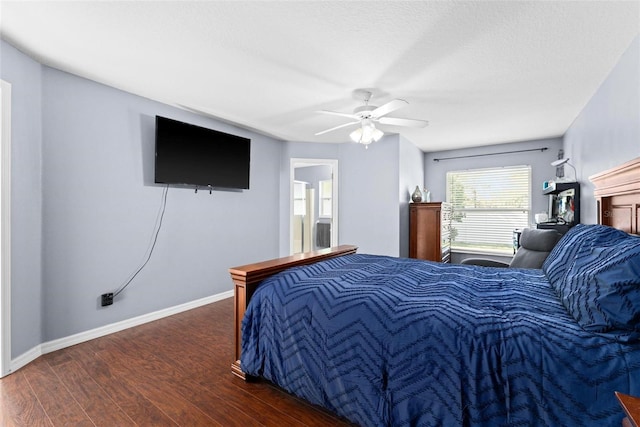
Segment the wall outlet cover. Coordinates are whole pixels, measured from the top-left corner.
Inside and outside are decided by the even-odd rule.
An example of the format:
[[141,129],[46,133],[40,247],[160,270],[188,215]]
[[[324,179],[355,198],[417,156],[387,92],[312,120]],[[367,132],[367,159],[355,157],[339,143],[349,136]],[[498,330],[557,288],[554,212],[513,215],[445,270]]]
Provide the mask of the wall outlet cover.
[[101,306],[108,306],[113,304],[113,300],[114,296],[113,293],[106,293],[101,295]]

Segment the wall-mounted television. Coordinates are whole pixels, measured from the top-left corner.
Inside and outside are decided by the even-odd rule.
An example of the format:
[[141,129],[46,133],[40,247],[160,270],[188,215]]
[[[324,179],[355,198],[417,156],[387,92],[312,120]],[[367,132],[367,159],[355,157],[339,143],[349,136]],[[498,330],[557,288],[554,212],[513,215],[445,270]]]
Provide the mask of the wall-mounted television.
[[245,138],[159,116],[156,116],[155,149],[155,183],[204,187],[236,189],[249,189],[250,163],[250,139]]

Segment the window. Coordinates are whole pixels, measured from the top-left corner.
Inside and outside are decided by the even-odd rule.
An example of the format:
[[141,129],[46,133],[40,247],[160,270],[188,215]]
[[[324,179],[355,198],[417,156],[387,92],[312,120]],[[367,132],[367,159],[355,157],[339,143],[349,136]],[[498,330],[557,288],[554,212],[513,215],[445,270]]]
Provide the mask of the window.
[[332,214],[332,180],[323,180],[319,182],[319,216],[324,217],[331,218]]
[[306,202],[306,183],[299,181],[295,181],[294,184],[293,207],[294,212],[292,213],[295,215],[306,215],[307,211]]
[[494,168],[446,172],[447,193],[446,197],[453,207],[453,217],[451,234],[452,240],[452,249],[513,254],[513,230],[528,227],[529,223],[531,200],[531,166],[515,166],[513,167]]

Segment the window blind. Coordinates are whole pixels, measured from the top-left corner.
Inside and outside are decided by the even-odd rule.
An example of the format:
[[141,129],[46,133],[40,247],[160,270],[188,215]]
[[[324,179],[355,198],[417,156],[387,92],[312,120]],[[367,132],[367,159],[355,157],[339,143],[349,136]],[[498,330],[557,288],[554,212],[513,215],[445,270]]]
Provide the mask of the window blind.
[[531,204],[531,166],[513,166],[508,167],[454,171],[447,172],[446,179],[447,192],[446,199],[453,205],[452,238],[452,249],[505,253],[511,253],[513,248],[513,230],[527,227],[529,223]]

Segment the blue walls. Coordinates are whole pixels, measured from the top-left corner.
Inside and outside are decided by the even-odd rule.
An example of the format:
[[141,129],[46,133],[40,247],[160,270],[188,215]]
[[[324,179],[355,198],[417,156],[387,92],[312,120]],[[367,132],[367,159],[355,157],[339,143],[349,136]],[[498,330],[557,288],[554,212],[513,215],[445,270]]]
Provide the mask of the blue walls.
[[636,36],[617,64],[564,135],[565,152],[577,169],[581,184],[581,194],[586,203],[582,203],[581,221],[585,223],[597,223],[596,206],[593,197],[594,188],[588,177],[594,174],[613,167],[640,156],[640,36]]
[[7,43],[0,41],[0,78],[12,84],[12,175],[11,226],[12,230],[11,259],[12,287],[11,291],[12,337],[11,349],[13,358],[24,353],[43,341],[42,326],[44,320],[42,316],[42,220],[42,179],[42,128],[41,124],[42,98],[42,69],[40,64],[27,57]]

